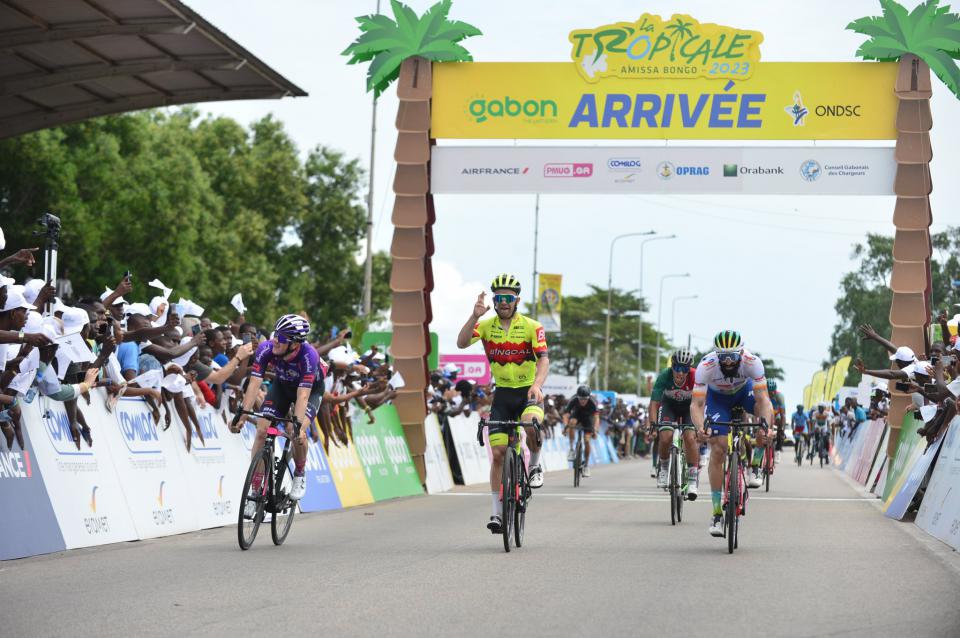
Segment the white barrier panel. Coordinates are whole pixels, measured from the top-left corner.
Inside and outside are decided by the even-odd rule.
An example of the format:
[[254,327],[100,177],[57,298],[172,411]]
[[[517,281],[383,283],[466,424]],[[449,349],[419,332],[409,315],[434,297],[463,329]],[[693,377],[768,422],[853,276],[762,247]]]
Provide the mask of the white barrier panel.
[[451,490],[454,484],[436,413],[430,413],[426,418],[424,423],[426,440],[426,446],[424,456],[426,471],[426,484],[427,492],[431,494]]
[[[200,527],[207,528],[236,524],[238,514],[237,509],[249,464],[250,454],[240,435],[231,433],[222,416],[209,407],[197,410],[197,416],[205,442],[201,443],[195,431],[191,442],[192,450],[188,455],[186,448],[185,430],[175,411],[169,433],[175,432],[176,443],[174,447],[191,487],[190,492],[194,500]],[[277,439],[282,449],[283,439]]]
[[[54,401],[38,396],[33,403],[23,406],[23,425],[31,431],[35,454],[67,549],[133,540],[138,536],[114,464],[109,445],[103,443],[102,438],[106,436],[105,428],[117,427],[113,421],[88,422],[91,426],[94,445],[91,449],[83,442],[79,451],[73,441],[63,403]],[[95,390],[91,394],[102,395],[102,390]]]
[[94,430],[95,446],[108,445],[117,475],[139,538],[143,539],[199,530],[197,509],[191,493],[196,487],[188,482],[175,447],[179,442],[173,430],[175,423],[166,432],[156,425],[149,407],[141,397],[123,397],[117,402],[112,415],[106,411],[101,393],[91,393],[91,406],[80,405],[88,423],[101,425]]
[[928,533],[946,543],[955,549],[960,551],[960,416],[951,422],[940,451],[939,457],[929,482],[916,519],[916,524]]
[[867,478],[866,487],[871,493],[875,493],[875,489],[877,485],[883,485],[883,483],[879,483],[878,480],[885,466],[887,457],[886,454],[890,430],[885,421],[881,421],[883,424],[883,432],[878,446],[873,465],[872,465]]
[[546,471],[555,471],[567,469],[571,464],[567,461],[567,457],[570,447],[569,440],[565,434],[563,434],[561,425],[557,424],[552,427],[552,437],[548,439],[544,438],[544,445],[542,449],[541,459]]
[[431,165],[431,190],[435,193],[536,193],[543,192],[624,194],[631,193],[699,194],[856,195],[892,195],[896,168],[893,147],[681,147],[647,146],[643,147],[479,146],[440,146],[434,147]]
[[479,422],[478,414],[474,413],[467,417],[460,415],[448,418],[448,422],[455,445],[457,457],[459,461],[462,475],[465,485],[489,482],[490,464],[486,450],[482,449],[477,442],[476,435]]
[[863,438],[863,445],[852,472],[849,472],[852,478],[860,484],[866,484],[869,471],[873,464],[877,455],[878,446],[884,430],[884,423],[882,420],[863,422],[858,428],[868,428]]

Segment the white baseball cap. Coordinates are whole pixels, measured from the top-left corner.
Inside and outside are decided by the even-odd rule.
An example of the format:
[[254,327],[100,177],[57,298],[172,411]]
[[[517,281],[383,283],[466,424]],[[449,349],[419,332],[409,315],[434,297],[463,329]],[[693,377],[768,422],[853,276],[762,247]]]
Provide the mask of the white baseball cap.
[[906,362],[911,362],[916,360],[916,357],[912,349],[906,346],[900,346],[893,355],[888,356],[890,360],[894,360]]
[[5,238],[1,227],[0,230],[0,250],[3,250],[5,247]]
[[40,290],[44,285],[44,281],[38,278],[34,278],[27,282],[24,287],[23,294],[28,303],[33,304],[38,296]]
[[23,286],[6,285],[7,295],[6,302],[0,312],[5,312],[20,308],[25,308],[29,310],[35,310],[36,306],[26,301],[23,292]]
[[140,315],[149,317],[153,314],[149,306],[144,303],[134,303],[123,306],[123,315]]
[[[105,292],[100,295],[100,300],[101,302],[105,301],[107,297],[113,293],[114,291],[108,287],[105,287]],[[115,299],[112,305],[123,304],[127,304],[126,300],[121,296]]]
[[63,311],[62,319],[64,328],[64,335],[79,333],[82,330],[83,326],[89,323],[89,316],[87,312],[81,308],[65,307]]

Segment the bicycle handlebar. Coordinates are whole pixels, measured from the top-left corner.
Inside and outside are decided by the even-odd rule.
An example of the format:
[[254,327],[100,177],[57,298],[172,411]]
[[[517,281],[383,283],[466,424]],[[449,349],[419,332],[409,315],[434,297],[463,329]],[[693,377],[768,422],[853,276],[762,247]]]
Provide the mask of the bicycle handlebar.
[[525,427],[530,426],[535,427],[538,443],[542,442],[541,434],[542,426],[535,417],[531,422],[511,421],[497,421],[480,419],[477,432],[477,440],[480,446],[484,448],[483,436],[482,434],[484,426],[491,426]]
[[241,416],[245,415],[266,419],[274,423],[289,423],[295,426],[295,428],[299,428],[301,424],[297,419],[286,417],[278,417],[266,414],[261,412],[249,411],[239,407],[238,410],[233,419],[231,426],[233,429],[239,422]]

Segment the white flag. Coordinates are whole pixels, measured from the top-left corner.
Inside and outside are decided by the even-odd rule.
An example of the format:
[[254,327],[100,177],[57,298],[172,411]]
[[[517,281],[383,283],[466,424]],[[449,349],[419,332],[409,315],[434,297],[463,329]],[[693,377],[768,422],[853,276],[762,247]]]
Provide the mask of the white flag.
[[181,296],[178,305],[181,315],[186,316],[192,316],[201,317],[204,313],[204,308],[193,302],[182,297]]
[[169,288],[158,279],[155,278],[147,284],[150,286],[161,290],[165,299],[169,299],[169,297],[172,292],[172,288]]
[[239,314],[244,314],[246,309],[243,303],[241,293],[237,293],[231,300],[232,306],[236,309]]

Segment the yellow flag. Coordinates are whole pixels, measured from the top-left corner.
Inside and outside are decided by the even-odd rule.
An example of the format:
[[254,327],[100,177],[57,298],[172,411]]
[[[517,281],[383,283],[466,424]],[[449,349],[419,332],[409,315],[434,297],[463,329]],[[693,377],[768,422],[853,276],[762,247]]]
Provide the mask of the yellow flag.
[[838,360],[834,366],[834,372],[829,391],[829,397],[832,399],[839,391],[843,386],[845,380],[852,360],[852,356],[845,356]]
[[805,409],[808,410],[812,407],[811,395],[812,389],[812,384],[808,384],[803,391],[803,404]]
[[811,390],[811,400],[810,407],[822,400],[826,378],[826,371],[820,370],[813,375],[811,382],[812,389]]
[[540,273],[538,282],[539,294],[537,302],[538,306],[538,318],[546,332],[557,332],[561,331],[562,285],[562,275]]

